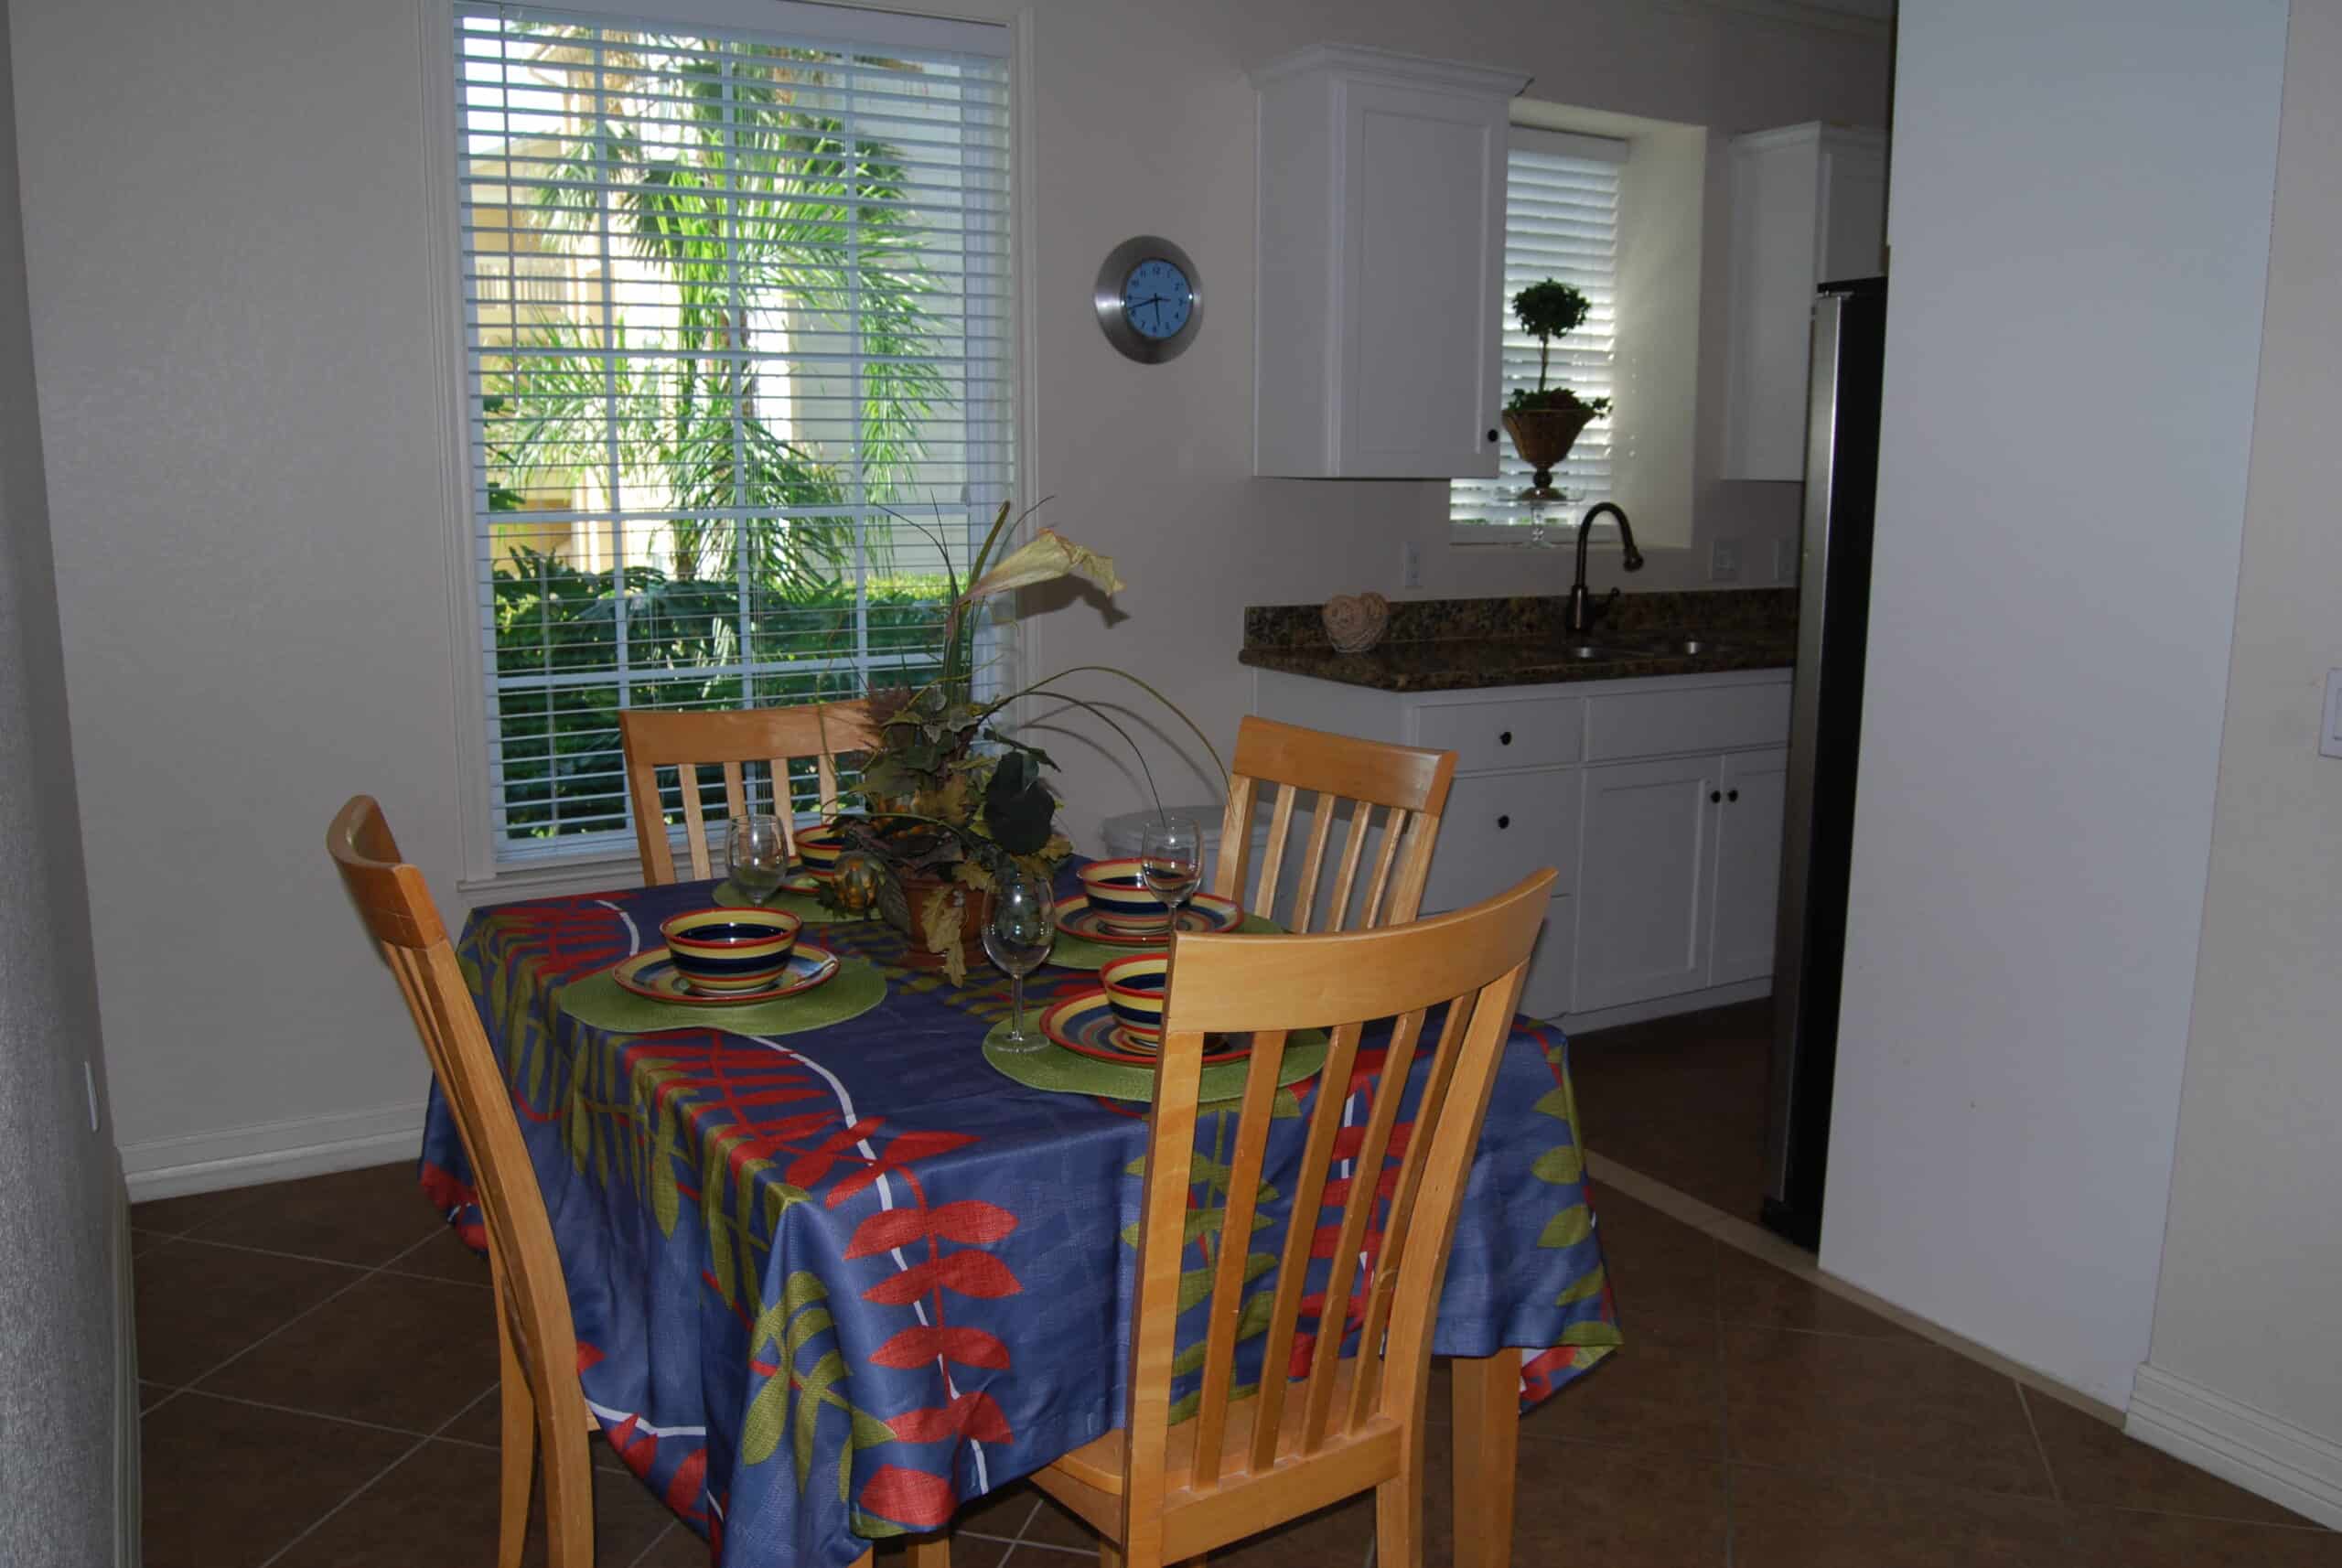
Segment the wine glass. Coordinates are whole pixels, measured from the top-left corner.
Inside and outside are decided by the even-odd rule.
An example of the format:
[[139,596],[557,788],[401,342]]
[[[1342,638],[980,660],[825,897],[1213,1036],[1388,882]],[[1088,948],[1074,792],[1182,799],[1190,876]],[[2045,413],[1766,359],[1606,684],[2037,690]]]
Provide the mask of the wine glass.
[[1143,829],[1140,862],[1141,879],[1169,910],[1167,924],[1176,930],[1179,912],[1198,887],[1201,875],[1201,839],[1198,825],[1191,816],[1159,814]]
[[790,849],[779,818],[773,814],[751,813],[733,818],[729,824],[727,848],[731,883],[759,909],[779,890],[785,879]]
[[1013,1015],[1010,1031],[994,1042],[1003,1048],[1021,1052],[1037,1049],[1043,1040],[1026,1032],[1023,1016],[1023,978],[1049,956],[1056,930],[1056,913],[1053,895],[1047,876],[1013,863],[1005,863],[995,874],[989,914],[983,931],[983,947],[994,964],[1012,978]]

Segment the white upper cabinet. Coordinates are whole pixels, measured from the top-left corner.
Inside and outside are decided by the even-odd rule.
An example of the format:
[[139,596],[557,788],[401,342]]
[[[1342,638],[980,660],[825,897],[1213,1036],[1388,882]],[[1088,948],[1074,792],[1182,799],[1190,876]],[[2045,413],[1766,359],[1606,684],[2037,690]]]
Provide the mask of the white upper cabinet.
[[1884,270],[1887,140],[1881,132],[1811,124],[1739,136],[1732,144],[1731,288],[1724,478],[1799,481],[1804,474],[1810,306],[1819,283],[1877,275]]
[[1255,474],[1303,478],[1452,478],[1495,476],[1499,454],[1499,329],[1509,102],[1527,83],[1520,74],[1347,47],[1314,46],[1261,70],[1255,395]]

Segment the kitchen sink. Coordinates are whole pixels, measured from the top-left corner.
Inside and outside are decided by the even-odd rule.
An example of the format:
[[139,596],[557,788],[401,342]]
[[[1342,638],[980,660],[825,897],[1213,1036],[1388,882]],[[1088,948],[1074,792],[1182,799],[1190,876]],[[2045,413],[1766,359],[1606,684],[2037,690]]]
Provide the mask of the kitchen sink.
[[1589,642],[1564,642],[1557,650],[1564,660],[1585,661],[1606,661],[1649,657],[1641,649]]
[[1637,639],[1638,646],[1653,653],[1670,657],[1711,655],[1736,650],[1735,646],[1702,632],[1658,634]]

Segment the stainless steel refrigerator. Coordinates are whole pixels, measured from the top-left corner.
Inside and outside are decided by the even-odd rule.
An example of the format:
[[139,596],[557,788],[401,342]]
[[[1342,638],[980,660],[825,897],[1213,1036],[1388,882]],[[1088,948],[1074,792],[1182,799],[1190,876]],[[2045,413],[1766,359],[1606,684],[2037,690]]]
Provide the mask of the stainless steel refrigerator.
[[1798,636],[1774,983],[1774,1035],[1767,1108],[1767,1187],[1762,1214],[1768,1227],[1807,1248],[1819,1244],[1835,1058],[1860,726],[1877,462],[1886,293],[1885,279],[1822,285],[1813,312]]

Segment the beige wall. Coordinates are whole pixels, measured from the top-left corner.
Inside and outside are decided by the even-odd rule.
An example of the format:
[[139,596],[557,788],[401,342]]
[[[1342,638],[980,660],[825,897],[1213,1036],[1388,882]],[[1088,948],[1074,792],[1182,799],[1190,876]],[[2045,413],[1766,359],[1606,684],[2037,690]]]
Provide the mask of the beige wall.
[[2325,671],[2342,664],[2342,532],[2334,520],[2342,471],[2333,429],[2342,382],[2342,15],[2337,0],[2294,0],[2287,58],[2268,300],[2204,922],[2153,1340],[2151,1367],[2325,1441],[2330,1519],[2342,1519],[2342,1359],[2334,1338],[2342,1316],[2342,759],[2320,758],[2315,744]]
[[[228,8],[137,0],[23,0],[16,59],[36,329],[107,1035],[115,1058],[122,1139],[134,1171],[342,1137],[391,1158],[412,1125],[423,1079],[391,990],[340,904],[318,838],[344,795],[371,789],[449,903],[457,872],[457,651],[448,574],[467,569],[441,497],[434,429],[456,396],[429,340],[422,72],[441,39],[414,0],[263,0]],[[1080,603],[1039,618],[1031,640],[1040,668],[1111,660],[1161,682],[1225,746],[1250,694],[1235,658],[1242,605],[1398,585],[1402,542],[1423,544],[1424,593],[1483,594],[1561,586],[1564,559],[1448,549],[1440,485],[1259,481],[1249,478],[1254,102],[1246,68],[1320,38],[1509,65],[1537,74],[1537,95],[1735,133],[1819,117],[1878,124],[1885,106],[1885,40],[1687,2],[1214,0],[1178,6],[1178,27],[1139,0],[1044,0],[1030,9],[1035,406],[1027,492],[1054,495],[1049,521],[1119,559],[1131,584],[1112,618]],[[1212,314],[1194,349],[1166,367],[1134,366],[1103,342],[1087,304],[1098,260],[1120,239],[1152,231],[1177,239],[1205,272]],[[1710,535],[1744,536],[1754,569],[1795,523],[1792,487],[1698,487],[1695,551],[1659,556],[1638,586],[1689,585]],[[1140,800],[1120,769],[1080,746],[1056,745],[1077,831]],[[1699,418],[1700,471],[1713,474],[1720,415],[1708,397]],[[1720,319],[1703,334],[1703,390],[1721,385]],[[1704,255],[1707,306],[1721,314],[1722,256]],[[1721,231],[1721,159],[1711,159],[1708,230]],[[1011,0],[955,0],[952,9],[1013,16]],[[1174,766],[1166,787],[1196,799],[1209,785]]]
[[2149,1342],[2208,852],[2259,360],[2286,20],[2282,0],[1904,0],[1898,28],[1890,303],[1857,811],[1821,1256],[1824,1268],[2109,1403],[2122,1403]]

